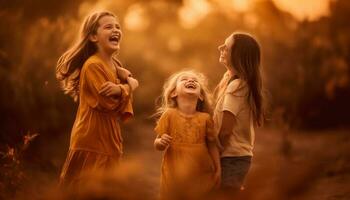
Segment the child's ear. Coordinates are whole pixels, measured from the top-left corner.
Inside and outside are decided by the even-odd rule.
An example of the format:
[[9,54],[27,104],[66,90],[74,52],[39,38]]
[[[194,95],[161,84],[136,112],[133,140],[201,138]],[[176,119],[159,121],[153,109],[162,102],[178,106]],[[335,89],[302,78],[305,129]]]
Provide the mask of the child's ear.
[[97,42],[97,35],[96,34],[92,34],[89,36],[89,40],[92,42]]
[[178,96],[175,90],[171,92],[170,97],[173,98],[177,97]]

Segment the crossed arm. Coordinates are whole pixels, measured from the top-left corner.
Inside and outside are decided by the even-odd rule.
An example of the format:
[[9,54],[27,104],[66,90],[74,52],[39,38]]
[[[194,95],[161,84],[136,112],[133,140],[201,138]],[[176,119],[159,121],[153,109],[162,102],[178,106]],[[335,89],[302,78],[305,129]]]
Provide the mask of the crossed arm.
[[[107,81],[101,85],[101,87],[98,94],[109,97],[117,98],[121,95],[122,91],[122,88],[121,88],[123,84],[114,84],[113,82]],[[128,84],[124,84],[128,93],[129,93],[135,90],[139,85],[138,81],[134,78],[132,76],[130,72],[124,68],[120,67],[117,67],[117,73],[119,77],[122,81],[126,82]]]

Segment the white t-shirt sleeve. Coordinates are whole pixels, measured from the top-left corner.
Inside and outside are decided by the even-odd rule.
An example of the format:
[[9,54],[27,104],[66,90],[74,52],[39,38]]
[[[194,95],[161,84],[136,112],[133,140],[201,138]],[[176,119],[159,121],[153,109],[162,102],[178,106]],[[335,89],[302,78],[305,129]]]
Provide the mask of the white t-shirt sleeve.
[[238,79],[234,80],[228,85],[226,90],[224,96],[222,111],[228,111],[237,116],[238,114],[243,108],[245,104],[246,96],[244,90],[245,92],[245,88],[241,88],[240,81],[241,80]]

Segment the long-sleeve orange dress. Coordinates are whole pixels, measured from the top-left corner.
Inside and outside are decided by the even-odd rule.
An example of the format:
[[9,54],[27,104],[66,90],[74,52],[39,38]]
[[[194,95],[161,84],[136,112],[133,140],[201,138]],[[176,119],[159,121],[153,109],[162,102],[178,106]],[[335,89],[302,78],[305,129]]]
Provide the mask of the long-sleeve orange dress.
[[[132,104],[130,94],[126,87],[118,77],[106,63],[96,55],[93,55],[86,60],[83,66],[80,74],[79,87],[79,105],[75,120],[71,134],[69,151],[60,176],[60,185],[67,186],[77,186],[84,175],[96,170],[103,170],[117,165],[122,154],[122,138],[119,123],[133,116]],[[98,92],[102,84],[108,81],[110,81],[116,84],[121,84],[122,92],[118,98],[114,98],[101,96]]]
[[162,115],[158,121],[155,130],[159,137],[163,134],[167,134],[173,137],[171,144],[165,151],[162,162],[161,171],[161,199],[195,199],[210,192],[213,189],[215,182],[214,178],[215,168],[213,160],[210,155],[208,150],[207,141],[215,141],[215,137],[212,119],[208,113],[198,112],[193,116],[186,116],[179,112],[178,109],[172,108],[168,108]]

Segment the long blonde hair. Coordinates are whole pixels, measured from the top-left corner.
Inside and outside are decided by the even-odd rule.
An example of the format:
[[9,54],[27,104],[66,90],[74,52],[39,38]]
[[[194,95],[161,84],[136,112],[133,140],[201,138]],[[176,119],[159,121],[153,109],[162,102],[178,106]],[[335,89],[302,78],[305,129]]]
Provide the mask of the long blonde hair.
[[96,12],[91,14],[86,17],[81,27],[80,31],[80,35],[78,39],[73,46],[66,51],[58,60],[56,67],[56,77],[60,82],[62,88],[66,94],[70,95],[76,102],[79,97],[79,84],[80,72],[82,67],[84,63],[89,57],[97,52],[97,47],[89,38],[91,35],[96,34],[99,26],[99,20],[105,16],[109,16],[116,17],[113,13],[106,11]]
[[201,112],[205,112],[211,114],[212,112],[211,103],[212,105],[212,100],[211,95],[208,89],[208,82],[206,77],[201,73],[191,70],[184,70],[186,71],[181,71],[174,74],[167,79],[163,87],[163,91],[161,97],[160,95],[160,100],[155,116],[159,116],[163,113],[169,108],[176,108],[177,104],[176,97],[171,97],[172,92],[175,91],[177,82],[180,77],[185,74],[192,74],[196,76],[200,85],[201,89],[201,94],[203,98],[198,100],[196,110]]

